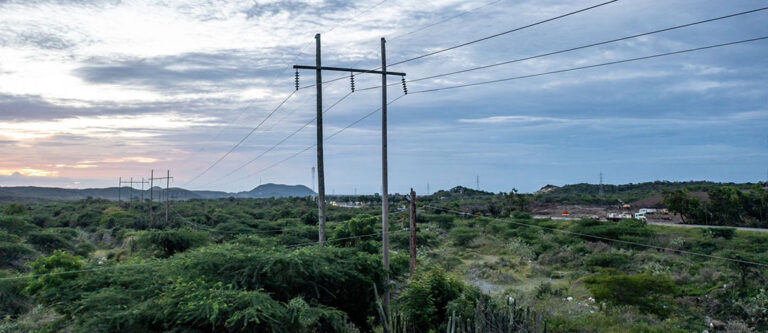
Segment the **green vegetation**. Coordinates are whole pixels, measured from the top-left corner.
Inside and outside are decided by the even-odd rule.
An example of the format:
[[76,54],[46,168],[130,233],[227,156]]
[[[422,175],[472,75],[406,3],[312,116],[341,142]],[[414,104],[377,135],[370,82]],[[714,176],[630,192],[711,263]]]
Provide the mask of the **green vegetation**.
[[[709,330],[712,319],[743,330],[768,331],[768,300],[766,266],[750,264],[768,259],[768,235],[725,228],[674,228],[648,225],[632,219],[617,222],[537,220],[527,211],[533,197],[512,192],[496,194],[459,188],[419,199],[418,230],[419,264],[416,276],[408,275],[409,233],[402,231],[408,212],[397,212],[405,202],[393,199],[390,231],[392,252],[390,272],[382,271],[379,207],[348,208],[330,207],[328,214],[328,245],[317,247],[316,205],[310,198],[193,200],[172,203],[173,210],[167,225],[162,217],[149,221],[147,202],[118,203],[101,200],[8,204],[0,207],[0,332],[241,332],[380,332],[384,320],[416,332],[443,332],[458,325],[516,331],[576,332],[581,331],[634,332],[685,332]],[[393,318],[383,319],[377,301],[385,289],[392,291]],[[701,253],[713,257],[695,256],[664,249]],[[375,197],[361,197],[359,201],[375,202]],[[390,274],[390,284],[383,283],[385,272]],[[740,261],[714,259],[726,256]],[[155,212],[163,208],[155,202]]]
[[712,188],[707,191],[708,199],[703,201],[698,197],[692,196],[688,190],[664,191],[664,202],[669,208],[670,212],[678,214],[682,217],[684,223],[729,226],[742,226],[768,228],[768,191],[760,185],[756,185],[747,190],[729,186]]
[[692,192],[704,192],[725,186],[746,190],[752,188],[755,184],[736,184],[730,183],[726,184],[702,181],[678,182],[657,181],[643,183],[618,185],[606,184],[602,185],[604,195],[600,196],[600,185],[582,183],[558,187],[551,185],[544,186],[535,197],[536,202],[568,204],[615,204],[620,200],[626,202],[631,202],[647,198],[667,191],[686,190]]

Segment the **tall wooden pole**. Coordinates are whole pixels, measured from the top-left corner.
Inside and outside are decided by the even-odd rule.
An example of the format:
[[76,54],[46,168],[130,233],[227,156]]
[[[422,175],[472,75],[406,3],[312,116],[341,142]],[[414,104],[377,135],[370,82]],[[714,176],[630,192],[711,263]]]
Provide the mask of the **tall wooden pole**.
[[382,79],[382,249],[383,263],[385,271],[385,283],[384,290],[385,314],[388,319],[390,315],[389,266],[390,266],[389,249],[389,213],[388,190],[388,178],[387,139],[387,86],[386,47],[385,49],[386,40],[382,36],[381,41]]
[[121,200],[121,188],[122,182],[121,177],[119,177],[118,194],[118,204],[120,204]]
[[170,173],[168,169],[167,171],[166,183],[165,200],[165,223],[166,227],[168,225],[169,211],[169,189]]
[[417,235],[416,216],[416,194],[412,187],[410,193],[410,237],[410,275],[413,276],[416,271],[416,261],[417,251],[416,253],[417,246],[416,239]]
[[153,173],[153,169],[151,170],[150,183],[150,193],[149,212],[149,221],[148,223],[151,227],[153,218],[152,215],[153,195],[153,182],[154,178]]
[[318,240],[320,244],[325,244],[326,240],[326,232],[325,228],[326,218],[325,190],[324,175],[323,150],[323,131],[322,108],[322,93],[321,38],[321,34],[316,34],[316,77],[317,119],[317,161],[318,183]]
[[129,200],[127,201],[132,202],[133,196],[132,192],[133,188],[133,181],[131,176],[130,181],[130,185],[129,196]]

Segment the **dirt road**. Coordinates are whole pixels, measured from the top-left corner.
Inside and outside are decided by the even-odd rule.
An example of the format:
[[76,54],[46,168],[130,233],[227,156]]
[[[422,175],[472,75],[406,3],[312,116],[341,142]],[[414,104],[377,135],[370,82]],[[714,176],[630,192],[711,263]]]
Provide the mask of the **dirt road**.
[[[724,226],[697,225],[693,224],[680,224],[661,222],[654,222],[650,221],[646,223],[653,225],[668,226],[675,227],[698,228],[724,228]],[[734,228],[738,230],[748,231],[763,232],[768,232],[768,229],[761,228],[739,227],[729,227]]]

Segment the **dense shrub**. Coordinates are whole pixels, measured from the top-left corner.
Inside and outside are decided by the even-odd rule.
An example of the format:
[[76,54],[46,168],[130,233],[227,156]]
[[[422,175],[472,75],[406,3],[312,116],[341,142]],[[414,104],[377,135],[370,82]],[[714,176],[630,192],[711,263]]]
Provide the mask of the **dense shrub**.
[[190,229],[179,229],[175,230],[147,231],[141,233],[138,238],[138,243],[141,247],[150,249],[154,248],[160,250],[162,255],[167,257],[194,247],[205,245],[209,240],[210,236],[207,232],[188,230]]
[[9,215],[23,215],[27,213],[28,211],[27,206],[20,203],[9,203],[3,210],[4,214]]
[[479,236],[479,231],[474,228],[467,227],[461,226],[463,227],[456,227],[450,232],[450,236],[453,241],[455,245],[462,247],[467,247],[473,240]]
[[713,238],[719,238],[728,239],[728,240],[732,239],[735,234],[736,228],[706,228],[702,229],[702,233],[707,236]]
[[[449,308],[458,312],[457,316],[468,312],[471,313],[474,309],[474,304],[462,304],[461,300],[473,302],[479,295],[478,291],[468,287],[456,279],[448,277],[442,269],[436,269],[418,274],[413,278],[399,298],[398,301],[404,314],[411,325],[420,332],[441,331],[441,325],[447,322]],[[460,304],[466,306],[455,308]]]
[[64,250],[72,250],[73,246],[66,238],[58,234],[45,230],[47,231],[32,232],[27,235],[27,242],[32,245],[41,252],[50,253],[57,249]]
[[673,280],[663,276],[644,274],[632,275],[617,273],[606,273],[604,274],[591,276],[583,280],[586,286],[598,300],[605,301],[617,305],[629,305],[638,307],[641,311],[658,315],[664,317],[670,314],[666,309],[670,304],[671,298],[676,295],[678,290]]
[[614,268],[618,269],[623,268],[629,265],[631,261],[627,255],[618,253],[604,253],[600,254],[595,254],[590,256],[585,260],[584,265],[591,269],[595,269],[596,267],[609,268]]
[[0,270],[0,279],[7,279],[0,282],[0,318],[14,317],[26,312],[32,307],[30,301],[24,294],[26,283],[25,279],[11,279],[15,276],[9,272]]
[[22,265],[17,265],[15,262],[32,255],[34,251],[26,245],[15,242],[0,241],[0,268],[7,268],[12,267],[15,265],[24,267]]
[[39,228],[32,224],[28,223],[27,219],[21,217],[15,216],[0,216],[0,230],[4,231],[11,234],[22,235],[28,232],[34,230]]

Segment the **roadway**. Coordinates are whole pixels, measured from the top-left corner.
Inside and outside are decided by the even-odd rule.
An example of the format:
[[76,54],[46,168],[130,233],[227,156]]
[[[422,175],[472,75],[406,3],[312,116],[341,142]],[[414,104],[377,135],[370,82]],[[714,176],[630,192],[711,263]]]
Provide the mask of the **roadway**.
[[658,222],[648,221],[647,223],[652,225],[667,226],[674,227],[697,228],[733,228],[738,230],[760,232],[768,232],[768,229],[762,228],[740,227],[718,226],[706,225],[686,224],[682,224],[663,222]]

